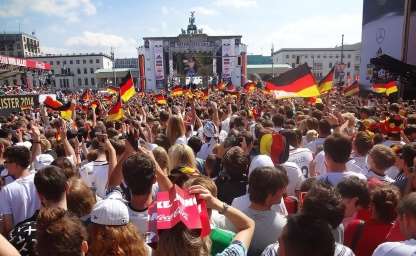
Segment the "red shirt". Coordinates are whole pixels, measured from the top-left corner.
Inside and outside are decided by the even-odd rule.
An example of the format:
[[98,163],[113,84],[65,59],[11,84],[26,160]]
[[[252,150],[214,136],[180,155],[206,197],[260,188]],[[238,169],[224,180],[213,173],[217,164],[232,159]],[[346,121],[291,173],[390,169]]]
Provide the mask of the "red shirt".
[[362,220],[366,222],[370,220],[371,219],[371,215],[372,215],[369,208],[365,209],[362,209],[358,210],[356,215],[355,218],[355,219]]
[[[365,223],[360,236],[353,251],[358,256],[371,256],[376,247],[380,244],[386,241],[386,237],[388,233],[393,225],[392,223],[387,224],[371,219]],[[353,220],[348,225],[345,230],[345,237],[344,244],[352,249],[351,247],[353,238],[359,224],[361,220]]]
[[396,220],[393,225],[391,229],[387,235],[386,240],[386,241],[393,242],[403,241],[406,240],[405,236],[401,233],[399,221],[397,220]]

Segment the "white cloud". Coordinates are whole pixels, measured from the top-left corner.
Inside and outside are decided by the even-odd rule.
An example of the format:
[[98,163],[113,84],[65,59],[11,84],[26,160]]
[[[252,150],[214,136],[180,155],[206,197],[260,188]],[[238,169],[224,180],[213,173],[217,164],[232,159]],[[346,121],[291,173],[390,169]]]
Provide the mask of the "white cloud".
[[214,28],[210,26],[205,24],[202,24],[198,27],[201,28],[202,28],[204,33],[211,36],[222,35],[233,35],[236,34],[229,30],[221,28]]
[[66,48],[61,48],[45,46],[41,46],[41,54],[67,54],[74,53],[74,51],[70,49]]
[[209,8],[201,6],[197,6],[190,9],[194,11],[198,17],[199,15],[206,16],[210,16],[217,15],[218,13],[218,11],[214,9]]
[[[360,13],[355,14],[351,14],[309,17],[285,24],[280,27],[268,27],[261,31],[243,35],[243,42],[248,43],[248,52],[259,53],[270,55],[271,44],[274,42],[275,50],[282,48],[307,47],[333,47],[341,44],[341,34],[345,35],[344,43],[349,44],[361,41],[361,21],[362,17]],[[269,36],[265,37],[266,33]]]
[[257,5],[257,4],[256,0],[217,0],[214,3],[216,6],[223,7],[241,8],[256,7]]
[[81,36],[76,36],[70,37],[65,40],[64,44],[68,47],[75,50],[75,51],[81,49],[84,53],[85,51],[92,52],[108,52],[111,46],[113,47],[117,56],[117,57],[122,56],[124,57],[129,56],[136,56],[137,54],[136,50],[137,44],[134,39],[128,38],[124,38],[120,36],[112,34],[101,33],[97,33],[89,31],[84,31]]
[[162,14],[164,15],[168,15],[169,13],[169,8],[166,6],[162,6],[161,9]]
[[90,16],[96,14],[96,8],[92,1],[93,0],[35,0],[37,1],[29,0],[8,0],[6,4],[2,4],[0,7],[0,17],[4,17],[23,16],[27,12],[34,12],[46,15],[52,16],[56,16],[61,17],[70,22],[78,21],[81,15]]

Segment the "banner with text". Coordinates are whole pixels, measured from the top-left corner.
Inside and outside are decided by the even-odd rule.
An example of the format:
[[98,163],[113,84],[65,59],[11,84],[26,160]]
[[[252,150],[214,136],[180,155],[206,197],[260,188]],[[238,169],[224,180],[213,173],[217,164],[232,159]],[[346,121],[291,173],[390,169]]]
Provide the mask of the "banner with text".
[[164,67],[163,62],[164,64],[163,51],[163,41],[155,41],[154,44],[154,52],[155,74],[156,80],[164,80]]
[[231,79],[233,62],[234,54],[235,56],[234,51],[235,43],[234,39],[223,39],[222,42],[222,76],[223,80],[225,80],[230,81]]
[[22,110],[29,109],[33,109],[39,107],[39,95],[9,95],[5,96],[0,96],[0,114],[3,115],[8,115],[14,112],[18,112]]

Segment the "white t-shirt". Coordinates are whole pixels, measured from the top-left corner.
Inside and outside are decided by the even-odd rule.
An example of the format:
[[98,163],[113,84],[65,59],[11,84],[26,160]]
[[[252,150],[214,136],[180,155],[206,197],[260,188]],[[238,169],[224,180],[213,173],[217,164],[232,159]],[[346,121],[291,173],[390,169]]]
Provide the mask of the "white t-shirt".
[[80,174],[81,178],[86,184],[89,187],[93,190],[95,189],[97,195],[103,199],[106,195],[106,188],[108,181],[109,166],[107,161],[95,161],[87,163],[80,168]]
[[216,144],[217,143],[204,143],[201,148],[199,152],[197,154],[197,158],[204,159],[202,160],[206,160],[209,154],[212,154],[213,149]]
[[347,170],[365,175],[367,174],[368,170],[366,159],[366,156],[356,156],[346,163],[346,166]]
[[409,239],[411,240],[407,240],[399,242],[388,242],[380,244],[375,250],[372,256],[416,256],[416,240],[414,239]]
[[354,176],[358,177],[359,179],[366,180],[366,178],[363,174],[359,174],[351,171],[346,171],[342,172],[329,172],[319,177],[319,180],[330,183],[331,185],[335,187],[336,185],[344,179],[349,177]]
[[288,161],[292,162],[297,164],[301,170],[304,176],[305,177],[309,177],[309,165],[310,163],[313,159],[313,154],[311,150],[307,148],[298,148],[290,151]]
[[[249,194],[247,194],[233,199],[232,204],[233,207],[238,209],[242,211],[248,209],[251,203],[249,198]],[[284,216],[286,216],[289,214],[288,213],[283,200],[281,200],[281,202],[272,206],[271,209],[279,213]]]
[[186,136],[180,136],[182,137],[178,137],[175,142],[175,144],[182,144],[186,145],[187,144],[187,140]]
[[131,205],[128,205],[129,215],[130,222],[137,228],[138,233],[142,235],[142,237],[146,240],[148,229],[148,219],[149,221],[148,209],[144,209],[143,211],[137,211],[133,209],[132,209]]
[[322,146],[323,146],[325,139],[326,138],[317,138],[316,140],[312,141],[305,145],[305,147],[312,151],[315,155],[316,154],[318,149]]
[[289,183],[287,187],[287,194],[290,196],[296,196],[295,190],[300,190],[301,185],[305,178],[304,177],[301,170],[297,164],[292,162],[288,161],[280,165],[285,168],[288,177]]
[[327,173],[327,169],[325,163],[325,155],[324,151],[320,151],[315,157],[315,172],[317,176],[321,176]]
[[40,209],[40,201],[37,194],[36,188],[34,184],[34,173],[25,177],[20,178],[2,188],[0,191],[0,214],[11,214],[13,217],[13,226],[20,222],[21,222],[30,217],[32,217],[36,210]]
[[394,145],[400,145],[402,146],[406,144],[405,142],[401,141],[385,140],[387,141],[382,142],[382,145],[384,145],[388,147],[390,147]]

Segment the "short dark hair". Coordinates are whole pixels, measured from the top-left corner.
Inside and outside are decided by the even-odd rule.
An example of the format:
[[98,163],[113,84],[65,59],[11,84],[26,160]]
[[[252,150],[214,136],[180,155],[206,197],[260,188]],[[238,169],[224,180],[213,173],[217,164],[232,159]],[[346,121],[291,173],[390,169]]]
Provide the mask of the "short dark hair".
[[145,195],[150,193],[154,182],[155,177],[155,173],[156,167],[152,159],[146,155],[139,153],[133,155],[126,159],[122,165],[122,169],[124,180],[133,195]]
[[79,177],[79,174],[76,168],[72,163],[67,157],[57,157],[51,164],[52,166],[56,166],[59,167],[66,176],[69,179],[73,177]]
[[323,148],[324,148],[325,155],[328,155],[334,162],[339,163],[344,163],[348,162],[351,152],[352,148],[352,144],[349,138],[343,135],[337,133],[327,137],[324,142]]
[[188,142],[188,146],[191,147],[195,155],[199,152],[203,144],[201,139],[197,136],[193,136],[189,138]]
[[368,153],[371,157],[377,169],[385,170],[389,168],[394,165],[396,159],[394,151],[391,148],[381,144],[378,144],[373,147]]
[[287,142],[288,142],[290,146],[297,147],[299,145],[297,135],[295,131],[290,129],[286,129],[281,131],[280,130],[280,135],[281,134],[285,137]]
[[370,195],[369,190],[367,184],[367,182],[360,179],[358,177],[352,176],[353,177],[348,177],[344,179],[339,183],[338,184],[336,188],[343,198],[352,198],[356,197],[358,198],[357,205],[358,205],[364,208],[367,208],[369,204],[370,200]]
[[403,214],[410,215],[415,218],[416,218],[416,192],[412,192],[403,198],[400,202],[398,208],[398,213],[401,215],[405,215]]
[[26,168],[30,165],[31,153],[26,147],[22,146],[11,146],[6,149],[4,154],[4,158],[9,162],[15,163],[20,166],[24,168]]
[[167,110],[162,110],[159,115],[159,118],[161,122],[167,122],[170,116],[169,112],[165,111]]
[[277,114],[272,117],[272,121],[274,125],[274,126],[279,127],[283,127],[285,120],[285,116],[281,114]]
[[377,187],[372,191],[371,196],[371,203],[374,208],[375,214],[379,220],[386,223],[390,223],[394,221],[397,216],[396,209],[399,201],[400,195],[399,189],[392,185],[382,185]]
[[331,126],[329,122],[325,119],[321,119],[319,122],[318,126],[319,134],[322,135],[330,135],[331,133]]
[[158,134],[157,134],[155,138],[154,143],[161,147],[163,147],[167,152],[171,146],[169,139],[165,134],[160,133]]
[[313,216],[303,214],[289,215],[285,229],[282,234],[281,239],[286,249],[287,255],[296,256],[302,256],[306,255],[313,256],[333,256],[335,249],[335,240],[328,225],[320,219]]
[[303,202],[302,209],[302,213],[310,215],[323,220],[329,223],[334,229],[339,226],[342,221],[344,217],[344,213],[345,207],[342,203],[342,199],[340,194],[332,187],[325,184],[321,182],[317,182],[307,193]]
[[361,131],[356,134],[354,141],[354,145],[358,154],[362,155],[366,155],[371,149],[373,147],[373,143],[372,138],[367,132]]
[[249,177],[249,186],[248,190],[250,201],[257,203],[264,203],[268,195],[276,193],[279,189],[282,189],[288,185],[288,178],[287,174],[285,170],[281,165],[276,167],[260,167],[253,170]]
[[35,186],[39,194],[45,197],[47,201],[57,202],[62,199],[62,198],[65,193],[65,187],[66,189],[68,179],[63,170],[59,167],[50,165],[41,169],[35,174],[34,181]]
[[225,153],[225,154],[222,161],[223,166],[228,175],[233,179],[240,179],[243,175],[247,173],[247,171],[249,163],[249,159],[248,157],[240,147],[236,146],[231,148]]

